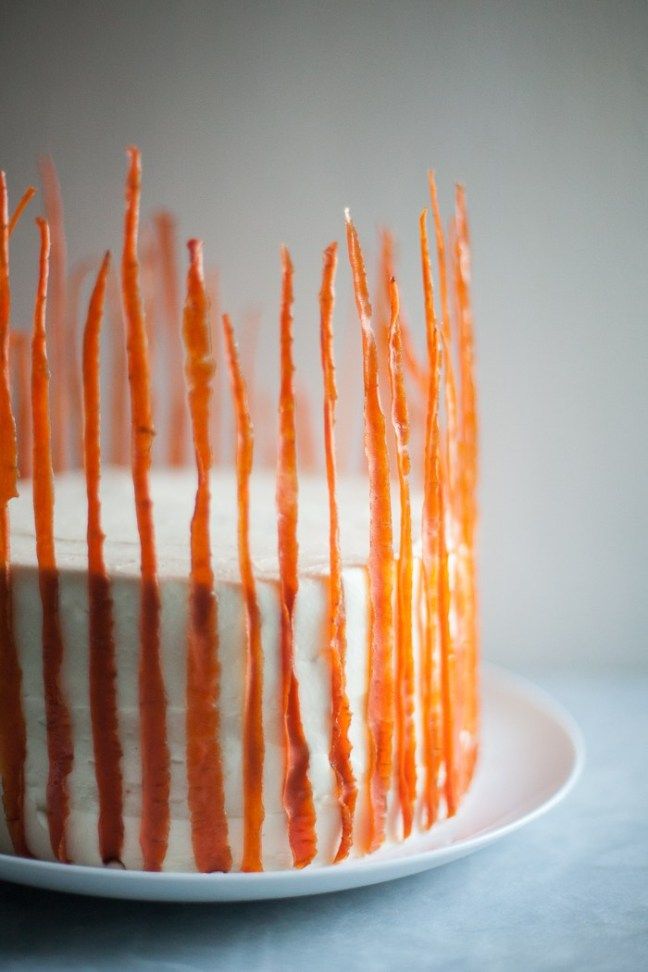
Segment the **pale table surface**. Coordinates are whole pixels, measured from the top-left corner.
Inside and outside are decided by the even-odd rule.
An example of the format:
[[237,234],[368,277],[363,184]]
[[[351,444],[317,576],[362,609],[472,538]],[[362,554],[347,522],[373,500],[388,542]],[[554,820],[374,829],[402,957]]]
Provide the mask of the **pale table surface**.
[[418,876],[375,887],[322,897],[239,905],[169,905],[90,899],[25,889],[0,882],[0,969],[168,970],[356,970],[534,970],[538,969],[639,970],[648,968],[648,673],[541,673],[532,676],[568,708],[583,727],[587,748],[586,770],[576,789],[560,807],[522,831],[468,858]]

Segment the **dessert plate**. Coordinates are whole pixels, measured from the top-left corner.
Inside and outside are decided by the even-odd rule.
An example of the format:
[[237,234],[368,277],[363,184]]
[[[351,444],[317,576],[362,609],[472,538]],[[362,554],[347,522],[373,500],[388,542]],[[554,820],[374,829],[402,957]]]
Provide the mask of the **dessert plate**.
[[41,888],[88,895],[130,899],[174,901],[178,902],[259,900],[317,894],[355,888],[411,875],[456,860],[485,846],[539,817],[564,798],[578,777],[584,758],[583,740],[576,724],[550,697],[527,681],[497,668],[486,667],[483,676],[483,736],[481,761],[472,787],[457,816],[436,826],[431,832],[377,852],[369,858],[349,861],[336,866],[256,874],[151,873],[53,863],[0,855],[0,879]]

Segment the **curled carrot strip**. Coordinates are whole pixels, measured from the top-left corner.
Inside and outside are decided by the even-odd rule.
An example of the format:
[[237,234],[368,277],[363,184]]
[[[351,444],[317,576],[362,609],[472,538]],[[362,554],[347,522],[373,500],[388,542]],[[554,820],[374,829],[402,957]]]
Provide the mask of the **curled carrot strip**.
[[68,346],[66,383],[70,406],[71,437],[71,457],[72,461],[81,459],[83,452],[82,411],[81,407],[82,397],[79,362],[77,357],[78,307],[81,291],[85,280],[91,269],[91,262],[84,260],[74,265],[69,275],[68,289],[67,338]]
[[15,854],[26,856],[30,854],[25,833],[24,810],[26,742],[26,732],[21,693],[22,678],[14,636],[10,562],[9,501],[17,495],[17,455],[16,430],[11,401],[9,369],[10,325],[9,238],[8,199],[5,173],[0,171],[0,776],[2,783],[4,813]]
[[24,192],[15,209],[9,221],[8,230],[9,237],[11,237],[25,210],[31,201],[37,193],[37,189],[30,185]]
[[33,498],[37,556],[42,613],[43,672],[49,765],[47,788],[47,814],[52,851],[59,861],[68,861],[66,826],[69,814],[68,778],[73,766],[73,744],[70,714],[62,689],[61,672],[64,651],[59,612],[59,583],[54,544],[54,497],[49,400],[49,379],[46,344],[45,322],[50,245],[49,225],[44,219],[38,219],[40,239],[39,276],[34,315],[32,347],[33,482]]
[[101,859],[106,864],[121,859],[124,839],[122,753],[119,735],[116,683],[117,674],[113,630],[113,602],[104,557],[104,535],[102,530],[100,494],[101,470],[100,354],[100,337],[110,257],[108,251],[103,259],[91,297],[83,337],[83,453],[88,505],[87,535],[88,561],[90,702],[96,777],[99,802],[98,834]]
[[370,665],[367,704],[367,719],[369,734],[367,779],[370,811],[366,850],[373,851],[384,842],[388,794],[391,782],[394,715],[393,645],[394,631],[392,599],[394,584],[394,567],[389,467],[385,420],[379,397],[377,348],[371,324],[371,307],[368,294],[364,261],[356,231],[347,212],[347,245],[353,277],[356,306],[362,334],[364,397],[365,449],[369,475],[370,503],[370,534],[369,571],[371,615]]
[[48,303],[48,326],[51,334],[52,356],[52,456],[54,472],[65,469],[68,462],[70,411],[67,382],[67,364],[70,351],[67,332],[67,247],[64,227],[62,195],[57,171],[52,157],[46,156],[39,160],[45,209],[50,228],[51,243],[50,264],[50,293]]
[[297,541],[298,485],[295,426],[295,399],[293,381],[292,332],[293,266],[287,249],[282,248],[282,293],[280,323],[280,368],[279,435],[276,482],[276,499],[278,515],[278,551],[280,575],[281,605],[282,706],[284,715],[285,765],[283,799],[288,821],[289,839],[295,867],[300,868],[311,862],[316,853],[315,812],[309,775],[309,752],[302,724],[297,677],[295,671],[293,616],[298,586],[298,545]]
[[405,838],[411,833],[416,795],[416,774],[414,714],[414,670],[412,632],[412,614],[413,572],[411,507],[409,482],[410,468],[409,438],[410,426],[403,371],[403,347],[399,308],[399,296],[396,282],[393,276],[390,282],[391,320],[389,334],[389,361],[392,408],[392,422],[395,434],[400,500],[400,537],[397,581],[396,695],[396,740],[399,796]]
[[123,302],[127,333],[128,368],[131,402],[131,436],[132,470],[141,559],[141,583],[139,684],[142,767],[142,812],[140,828],[140,841],[146,870],[161,870],[168,844],[169,817],[170,760],[166,731],[166,701],[160,655],[160,595],[157,571],[153,510],[150,492],[151,447],[155,433],[152,415],[150,371],[145,324],[140,296],[137,245],[141,183],[141,163],[139,150],[132,147],[128,150],[129,164],[127,179],[122,276]]
[[176,255],[176,228],[174,218],[167,212],[160,212],[155,220],[160,250],[162,281],[167,328],[167,339],[170,350],[168,361],[171,371],[170,375],[171,381],[168,450],[168,461],[171,466],[182,466],[186,453],[186,437],[185,404],[179,355],[174,352],[180,317],[180,298],[178,290],[178,277]]
[[187,687],[187,709],[186,713],[188,800],[190,810],[194,856],[198,870],[203,872],[230,871],[232,863],[224,801],[222,758],[219,736],[220,724],[218,707],[220,672],[218,653],[217,602],[214,590],[210,528],[210,474],[212,459],[209,437],[209,418],[214,362],[210,352],[210,336],[208,322],[208,305],[203,276],[202,245],[197,239],[188,242],[190,261],[187,277],[187,294],[184,312],[183,334],[186,352],[185,371],[198,482],[191,528],[190,614],[188,640]]
[[425,607],[425,638],[423,646],[422,681],[423,749],[426,772],[423,800],[426,824],[429,828],[437,820],[439,805],[439,789],[438,784],[442,753],[442,723],[440,673],[437,657],[437,641],[439,629],[439,615],[438,596],[440,511],[439,504],[440,474],[439,462],[440,446],[439,419],[439,372],[440,364],[438,328],[434,306],[434,294],[426,220],[427,213],[424,209],[419,216],[419,230],[428,359],[428,386],[424,454],[424,492],[422,522],[422,541]]
[[237,426],[237,454],[236,458],[238,521],[238,546],[239,564],[246,614],[246,665],[243,748],[244,837],[241,870],[248,872],[262,871],[262,827],[264,818],[263,795],[263,773],[265,750],[262,709],[263,661],[261,634],[261,618],[250,550],[249,527],[249,484],[253,463],[254,434],[249,409],[246,384],[242,374],[233,328],[228,315],[222,315],[223,326]]
[[333,330],[334,282],[337,263],[337,244],[333,243],[325,250],[322,283],[320,294],[320,338],[324,391],[324,435],[329,508],[329,661],[331,674],[332,724],[329,758],[336,780],[336,792],[341,818],[341,838],[334,860],[338,862],[348,856],[353,841],[353,822],[357,797],[357,786],[351,764],[351,747],[349,736],[351,719],[346,687],[345,667],[347,646],[346,623],[339,530],[339,517],[336,492],[335,417],[337,394],[335,371]]
[[449,568],[449,551],[447,542],[449,486],[446,463],[440,463],[442,473],[439,491],[440,537],[439,552],[439,585],[438,589],[441,671],[443,702],[444,750],[446,771],[445,790],[448,817],[453,817],[458,808],[460,797],[460,785],[461,773],[457,740],[457,681],[455,647],[450,630],[450,612],[451,608]]

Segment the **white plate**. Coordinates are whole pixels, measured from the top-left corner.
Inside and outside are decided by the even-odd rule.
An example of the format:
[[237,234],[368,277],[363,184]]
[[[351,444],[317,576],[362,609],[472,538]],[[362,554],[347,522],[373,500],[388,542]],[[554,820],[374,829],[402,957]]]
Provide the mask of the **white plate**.
[[574,784],[583,763],[584,749],[580,731],[569,715],[540,690],[524,680],[499,670],[486,668],[483,679],[483,738],[481,759],[474,783],[457,817],[434,828],[432,832],[382,850],[368,858],[322,868],[252,874],[149,873],[60,864],[0,855],[0,878],[30,886],[88,895],[131,899],[177,901],[236,901],[281,898],[330,892],[364,886],[406,876],[453,861],[483,847],[530,822],[558,803]]

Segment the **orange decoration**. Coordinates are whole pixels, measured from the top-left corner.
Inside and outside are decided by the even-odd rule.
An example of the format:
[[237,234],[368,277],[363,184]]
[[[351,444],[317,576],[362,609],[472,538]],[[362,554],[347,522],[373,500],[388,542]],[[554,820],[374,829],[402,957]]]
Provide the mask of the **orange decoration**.
[[12,359],[11,368],[14,387],[17,398],[16,418],[17,442],[17,461],[20,478],[28,478],[31,474],[30,386],[30,353],[29,338],[26,332],[18,331],[11,331],[10,336],[10,355]]
[[150,494],[151,449],[154,436],[146,329],[140,296],[137,245],[141,183],[141,163],[139,151],[132,146],[128,151],[129,165],[127,178],[122,280],[123,300],[127,334],[128,367],[131,401],[131,434],[132,470],[141,559],[140,659],[139,666],[140,720],[142,764],[142,812],[140,830],[140,841],[146,870],[161,870],[168,844],[169,818],[170,759],[166,733],[166,700],[160,654],[160,596],[158,580],[152,500]]
[[209,419],[214,363],[211,355],[207,297],[204,283],[201,242],[192,239],[188,244],[190,259],[183,327],[186,356],[185,370],[198,481],[191,530],[190,618],[188,638],[187,709],[186,715],[188,798],[191,820],[193,849],[198,870],[203,872],[230,871],[232,863],[224,801],[222,758],[219,740],[220,723],[218,706],[220,673],[218,653],[217,605],[211,549],[210,522],[211,495],[210,482],[212,459],[209,437]]
[[439,491],[440,536],[439,555],[439,577],[438,596],[439,602],[441,674],[443,706],[444,754],[445,759],[446,775],[444,786],[448,817],[453,817],[458,808],[460,797],[460,782],[461,778],[460,755],[458,750],[457,679],[455,649],[450,630],[450,618],[451,602],[450,598],[449,553],[447,541],[447,529],[449,505],[449,483],[445,463],[441,463],[441,479]]
[[45,324],[50,245],[49,225],[44,219],[37,219],[40,236],[39,276],[34,315],[32,347],[33,482],[33,498],[37,555],[42,613],[43,672],[49,765],[47,788],[47,814],[52,851],[58,860],[64,862],[68,860],[66,826],[69,813],[68,779],[73,763],[73,742],[70,715],[61,685],[61,671],[64,651],[59,612],[59,583],[54,544],[54,496],[49,399],[49,381]]
[[26,208],[37,193],[37,189],[30,185],[24,192],[9,221],[8,230],[9,238],[12,235]]
[[110,257],[108,251],[103,259],[91,297],[83,337],[83,452],[88,508],[87,535],[88,563],[90,699],[95,766],[99,803],[98,835],[101,858],[104,864],[120,860],[124,841],[122,755],[119,733],[116,682],[117,676],[113,630],[113,606],[110,583],[105,566],[100,496],[101,468],[100,355],[100,338]]
[[476,762],[479,713],[479,653],[477,619],[477,587],[475,551],[477,516],[476,494],[477,486],[478,433],[477,424],[476,387],[474,369],[474,345],[470,291],[470,247],[464,187],[456,186],[456,228],[453,251],[456,299],[459,329],[459,359],[461,383],[462,461],[461,492],[462,500],[463,582],[466,592],[463,607],[463,620],[467,633],[467,651],[465,680],[468,708],[466,723],[469,741],[464,786],[468,785]]
[[441,678],[437,652],[437,642],[439,634],[439,608],[438,601],[440,508],[439,504],[440,470],[439,393],[440,368],[439,337],[434,305],[434,297],[426,219],[427,215],[425,210],[420,213],[419,229],[428,358],[428,386],[424,454],[424,492],[422,522],[422,541],[425,605],[425,640],[423,646],[422,674],[423,748],[426,775],[423,800],[426,824],[429,828],[437,820],[439,807],[439,776],[442,754]]
[[347,647],[346,622],[339,529],[339,517],[336,492],[337,480],[335,449],[335,416],[337,396],[334,355],[333,313],[335,296],[334,283],[337,264],[337,244],[331,243],[324,253],[323,279],[320,294],[320,338],[324,391],[324,435],[329,508],[329,661],[331,672],[331,693],[332,723],[329,759],[335,775],[337,796],[341,818],[341,839],[334,861],[337,862],[347,857],[352,845],[354,816],[357,799],[357,784],[352,770],[349,734],[351,719],[346,687],[345,667]]
[[293,266],[287,249],[281,250],[283,276],[280,324],[280,371],[279,434],[276,485],[276,499],[278,515],[278,549],[282,613],[281,632],[282,678],[283,685],[282,700],[285,744],[284,805],[288,820],[289,839],[295,867],[300,868],[311,862],[316,853],[315,812],[309,775],[309,753],[301,718],[298,683],[295,670],[293,618],[298,585],[298,545],[297,540],[298,486],[295,425],[295,400],[293,382],[292,332]]
[[228,315],[223,315],[222,321],[231,382],[232,397],[235,409],[238,441],[236,458],[238,521],[238,544],[239,566],[246,613],[246,664],[243,743],[243,777],[244,823],[242,871],[257,872],[262,870],[262,827],[264,818],[263,795],[263,773],[265,750],[262,709],[263,671],[263,658],[261,636],[261,621],[250,549],[249,526],[249,483],[253,465],[254,434],[249,409],[246,384],[242,374],[233,328]]
[[108,277],[108,298],[110,314],[111,361],[110,446],[110,462],[116,465],[125,466],[129,460],[129,436],[127,358],[125,346],[125,329],[119,279],[113,266]]
[[396,282],[393,276],[390,282],[390,296],[391,318],[389,336],[389,359],[392,407],[392,422],[396,439],[400,505],[400,537],[397,582],[396,695],[396,740],[399,795],[405,838],[411,833],[416,795],[416,775],[414,712],[414,667],[412,633],[413,612],[412,607],[413,580],[412,531],[409,479],[411,463],[409,449],[410,426],[403,371],[403,347],[399,308],[399,296]]
[[371,324],[371,307],[368,295],[364,262],[356,231],[347,212],[347,244],[353,277],[356,305],[362,333],[365,433],[365,448],[368,467],[370,494],[370,530],[369,575],[372,616],[370,647],[370,663],[367,720],[369,728],[367,777],[369,794],[370,818],[365,850],[373,851],[384,842],[388,794],[391,782],[394,715],[393,649],[394,633],[392,598],[394,586],[394,571],[390,482],[385,420],[379,398],[377,349]]
[[67,384],[67,366],[69,351],[67,328],[67,247],[64,228],[62,195],[58,175],[52,157],[46,156],[40,160],[40,171],[43,184],[43,199],[51,233],[50,276],[50,294],[48,302],[48,329],[51,335],[52,355],[52,450],[54,471],[59,472],[68,466],[69,429],[71,412]]
[[173,218],[168,212],[162,212],[157,215],[155,222],[159,242],[164,300],[167,326],[167,339],[169,348],[168,365],[171,384],[168,447],[168,463],[172,466],[182,466],[186,455],[186,426],[184,394],[180,356],[175,351],[178,330],[180,322],[180,303],[176,251],[176,226]]
[[22,678],[14,636],[10,560],[9,501],[17,495],[17,454],[15,422],[12,410],[9,370],[10,324],[9,236],[8,198],[5,174],[0,171],[0,777],[2,784],[4,813],[15,854],[29,856],[24,823],[24,772],[26,753],[26,733],[21,690]]

